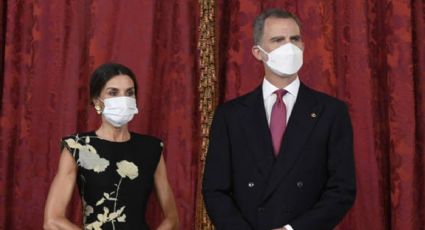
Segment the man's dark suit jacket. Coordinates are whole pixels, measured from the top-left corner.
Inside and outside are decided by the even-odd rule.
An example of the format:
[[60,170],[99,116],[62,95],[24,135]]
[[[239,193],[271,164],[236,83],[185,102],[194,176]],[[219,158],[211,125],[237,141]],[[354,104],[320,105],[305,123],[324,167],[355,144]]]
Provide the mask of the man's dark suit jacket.
[[271,137],[266,116],[261,86],[252,92],[223,104],[217,108],[212,124],[203,182],[203,192],[207,211],[216,228],[229,230],[254,229],[268,230],[289,224],[296,230],[332,229],[343,217],[355,200],[355,175],[353,153],[352,127],[347,109],[344,103],[334,98],[313,90],[301,83],[298,95],[285,132],[279,155],[274,157]]

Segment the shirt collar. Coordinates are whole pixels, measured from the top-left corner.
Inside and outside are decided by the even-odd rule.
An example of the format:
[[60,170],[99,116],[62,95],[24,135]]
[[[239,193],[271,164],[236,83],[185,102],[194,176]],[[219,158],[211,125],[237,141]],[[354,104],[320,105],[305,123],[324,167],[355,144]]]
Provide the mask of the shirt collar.
[[[262,86],[263,96],[264,101],[266,99],[270,96],[277,90],[279,89],[268,81],[266,78],[264,78]],[[288,93],[292,95],[296,98],[297,97],[300,85],[300,81],[298,76],[297,75],[296,79],[284,88]]]

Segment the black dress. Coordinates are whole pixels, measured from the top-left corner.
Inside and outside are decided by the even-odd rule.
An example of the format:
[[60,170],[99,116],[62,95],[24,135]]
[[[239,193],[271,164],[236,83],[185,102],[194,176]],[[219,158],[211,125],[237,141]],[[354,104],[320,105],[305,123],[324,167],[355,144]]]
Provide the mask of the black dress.
[[162,143],[159,139],[149,136],[132,133],[129,141],[123,142],[113,142],[101,139],[93,132],[70,136],[62,139],[62,144],[63,148],[67,148],[75,159],[78,166],[77,181],[83,205],[84,229],[102,230],[113,229],[117,230],[128,229],[149,229],[145,220],[145,216],[147,201],[153,186],[153,177],[160,158],[163,147]]

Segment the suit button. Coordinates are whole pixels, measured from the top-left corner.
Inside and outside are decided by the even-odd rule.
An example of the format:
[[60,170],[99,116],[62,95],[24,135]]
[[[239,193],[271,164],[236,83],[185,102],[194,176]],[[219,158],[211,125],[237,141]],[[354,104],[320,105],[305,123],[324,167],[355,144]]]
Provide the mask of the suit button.
[[261,213],[265,211],[265,208],[261,207],[259,209],[258,207],[258,212]]
[[303,186],[303,182],[302,181],[298,181],[297,183],[297,187],[300,188],[304,187]]
[[248,187],[252,188],[253,187],[256,185],[252,182],[249,182],[248,185]]

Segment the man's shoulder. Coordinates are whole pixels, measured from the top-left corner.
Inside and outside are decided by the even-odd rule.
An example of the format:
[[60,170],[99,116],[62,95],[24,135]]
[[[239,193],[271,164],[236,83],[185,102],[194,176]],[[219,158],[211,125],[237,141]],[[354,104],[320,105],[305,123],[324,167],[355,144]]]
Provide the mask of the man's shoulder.
[[326,105],[331,106],[342,107],[340,106],[345,107],[346,105],[344,101],[336,97],[324,92],[313,89],[309,87],[304,84],[303,83],[301,87],[302,87],[314,98],[320,103]]
[[218,106],[220,109],[227,110],[232,110],[240,108],[240,106],[249,105],[260,96],[262,96],[261,91],[258,87],[257,88],[249,92],[242,95],[238,96],[223,103]]

